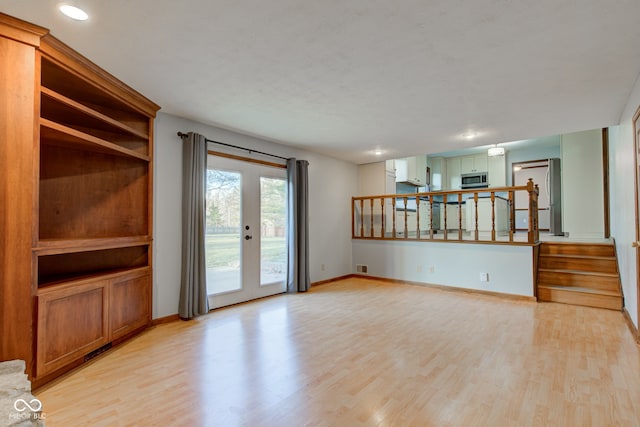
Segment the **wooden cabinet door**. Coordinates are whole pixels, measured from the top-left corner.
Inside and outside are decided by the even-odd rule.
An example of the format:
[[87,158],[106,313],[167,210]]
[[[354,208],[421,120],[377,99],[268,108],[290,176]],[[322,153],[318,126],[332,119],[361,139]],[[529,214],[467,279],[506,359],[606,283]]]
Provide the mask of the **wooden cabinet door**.
[[150,277],[148,271],[137,271],[115,278],[110,281],[110,322],[111,340],[121,337],[134,330],[149,323],[151,314],[150,309]]
[[109,342],[107,306],[108,300],[108,281],[101,280],[92,282],[66,286],[53,289],[42,289],[38,297],[37,336],[37,376],[42,376],[66,365]]

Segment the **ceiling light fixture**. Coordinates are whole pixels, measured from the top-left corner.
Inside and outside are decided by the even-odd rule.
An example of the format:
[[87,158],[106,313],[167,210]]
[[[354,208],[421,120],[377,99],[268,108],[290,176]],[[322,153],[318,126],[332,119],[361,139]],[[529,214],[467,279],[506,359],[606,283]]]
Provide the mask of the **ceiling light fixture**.
[[466,140],[472,140],[478,137],[479,135],[479,133],[472,131],[467,131],[461,135],[462,138]]
[[505,152],[505,151],[504,147],[499,147],[496,146],[488,148],[488,150],[487,155],[490,157],[500,156],[504,156]]
[[59,10],[65,15],[70,18],[80,21],[84,21],[88,19],[88,14],[83,10],[75,6],[63,3],[58,6]]
[[384,153],[380,150],[375,150],[374,153],[376,156],[380,156]]

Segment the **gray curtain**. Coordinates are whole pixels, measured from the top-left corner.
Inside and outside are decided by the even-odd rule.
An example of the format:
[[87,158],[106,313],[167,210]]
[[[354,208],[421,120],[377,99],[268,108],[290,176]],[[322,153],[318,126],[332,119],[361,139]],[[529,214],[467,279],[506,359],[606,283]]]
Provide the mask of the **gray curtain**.
[[205,204],[207,157],[207,145],[205,137],[196,133],[190,132],[183,139],[183,174],[182,197],[182,259],[181,282],[179,306],[179,316],[184,319],[190,319],[205,314],[209,311],[206,284],[206,269],[204,237],[205,233]]
[[287,160],[287,170],[288,204],[287,208],[288,216],[287,240],[288,246],[287,293],[304,292],[310,289],[308,226],[308,161],[291,158]]

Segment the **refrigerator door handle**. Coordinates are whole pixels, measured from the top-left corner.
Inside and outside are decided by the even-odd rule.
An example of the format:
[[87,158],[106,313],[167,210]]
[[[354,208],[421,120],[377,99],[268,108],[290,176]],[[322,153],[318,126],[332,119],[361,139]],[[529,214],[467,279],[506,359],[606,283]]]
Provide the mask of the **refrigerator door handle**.
[[550,168],[548,164],[547,169],[545,176],[545,191],[550,204],[552,204],[552,202],[550,192]]

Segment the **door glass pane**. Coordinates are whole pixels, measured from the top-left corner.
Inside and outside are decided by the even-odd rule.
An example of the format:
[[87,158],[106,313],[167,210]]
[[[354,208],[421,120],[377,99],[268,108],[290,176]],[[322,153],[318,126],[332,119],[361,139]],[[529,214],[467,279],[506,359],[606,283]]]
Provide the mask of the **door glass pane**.
[[261,230],[260,259],[260,284],[263,285],[281,282],[285,280],[287,263],[286,228],[286,184],[285,179],[260,177],[260,226]]
[[209,295],[242,289],[241,272],[242,240],[241,217],[241,173],[235,172],[207,169],[206,219],[206,231],[205,242],[207,290]]

